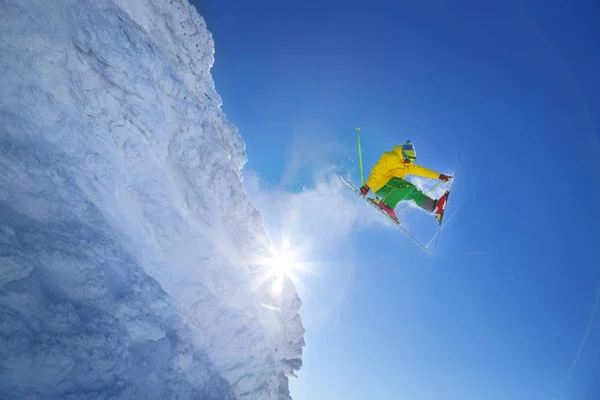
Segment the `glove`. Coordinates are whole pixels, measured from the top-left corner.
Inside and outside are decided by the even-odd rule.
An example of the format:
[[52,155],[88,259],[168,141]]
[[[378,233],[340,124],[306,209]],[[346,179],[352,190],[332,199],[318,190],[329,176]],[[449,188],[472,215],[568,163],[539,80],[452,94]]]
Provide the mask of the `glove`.
[[452,178],[451,177],[444,174],[440,174],[438,178],[444,182],[448,182],[447,181]]
[[368,193],[370,189],[367,185],[363,185],[360,189],[360,191],[363,196],[367,195],[367,193]]

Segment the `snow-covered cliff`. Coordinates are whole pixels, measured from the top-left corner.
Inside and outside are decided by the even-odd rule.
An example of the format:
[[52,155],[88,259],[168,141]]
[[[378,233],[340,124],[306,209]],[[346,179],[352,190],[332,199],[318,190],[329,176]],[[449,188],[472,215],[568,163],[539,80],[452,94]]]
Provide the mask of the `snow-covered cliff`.
[[225,118],[210,72],[215,47],[203,19],[186,0],[0,0],[0,398],[89,399],[289,399],[287,378],[300,368],[304,331],[298,312],[301,303],[292,282],[285,279],[282,291],[273,290],[271,270],[257,260],[271,257],[270,243],[259,214],[245,194],[240,171],[246,160],[244,142],[233,124]]

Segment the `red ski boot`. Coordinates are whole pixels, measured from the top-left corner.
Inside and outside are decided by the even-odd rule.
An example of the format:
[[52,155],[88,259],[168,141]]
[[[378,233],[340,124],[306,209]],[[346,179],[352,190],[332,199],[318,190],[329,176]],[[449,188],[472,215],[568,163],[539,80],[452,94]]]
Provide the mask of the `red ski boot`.
[[444,214],[445,208],[449,194],[449,191],[446,191],[443,196],[440,197],[436,202],[434,209],[436,215],[436,219],[441,223]]
[[383,202],[379,202],[378,205],[381,209],[385,211],[390,217],[396,221],[398,221],[398,219],[395,212],[393,208],[390,207],[390,206]]

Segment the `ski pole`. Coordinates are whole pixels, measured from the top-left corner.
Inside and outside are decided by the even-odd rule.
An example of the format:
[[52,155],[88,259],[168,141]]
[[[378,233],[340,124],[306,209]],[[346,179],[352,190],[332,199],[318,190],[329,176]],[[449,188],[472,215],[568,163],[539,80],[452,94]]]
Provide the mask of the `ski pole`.
[[364,186],[364,182],[363,169],[362,155],[360,139],[360,127],[357,127],[356,129],[358,137],[358,145],[359,161],[361,178],[362,186]]

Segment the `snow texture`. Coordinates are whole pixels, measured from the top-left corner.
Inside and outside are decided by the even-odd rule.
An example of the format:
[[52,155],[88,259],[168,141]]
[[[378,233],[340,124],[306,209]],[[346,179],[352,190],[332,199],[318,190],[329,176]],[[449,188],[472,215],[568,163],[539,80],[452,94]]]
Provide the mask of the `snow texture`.
[[202,18],[186,0],[0,0],[0,399],[289,399],[288,380],[301,366],[304,330],[298,312],[301,303],[293,283],[286,278],[281,292],[271,291],[272,278],[256,258],[270,255],[270,243],[258,211],[251,204],[242,185],[241,170],[246,160],[244,143],[235,126],[226,119],[210,73],[215,46]]

